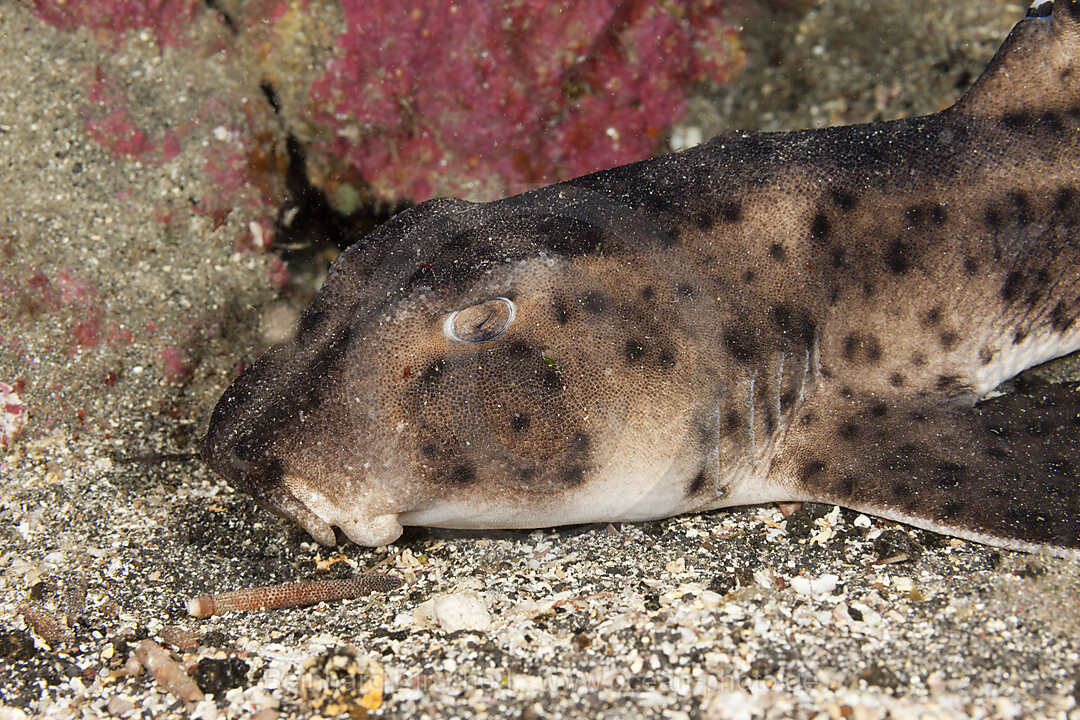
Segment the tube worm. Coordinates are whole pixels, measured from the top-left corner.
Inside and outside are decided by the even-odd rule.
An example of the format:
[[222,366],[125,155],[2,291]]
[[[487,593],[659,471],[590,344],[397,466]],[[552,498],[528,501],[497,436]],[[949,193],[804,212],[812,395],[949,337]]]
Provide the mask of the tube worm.
[[143,666],[152,673],[157,682],[168,692],[181,701],[190,710],[201,701],[205,699],[205,695],[192,678],[188,675],[183,666],[173,660],[167,651],[151,639],[144,639],[136,647],[134,655]]
[[389,592],[401,586],[403,581],[398,576],[368,573],[360,576],[343,579],[313,581],[249,588],[212,595],[203,595],[190,599],[187,606],[188,614],[193,617],[204,618],[230,610],[259,610],[303,606],[365,596],[373,592]]

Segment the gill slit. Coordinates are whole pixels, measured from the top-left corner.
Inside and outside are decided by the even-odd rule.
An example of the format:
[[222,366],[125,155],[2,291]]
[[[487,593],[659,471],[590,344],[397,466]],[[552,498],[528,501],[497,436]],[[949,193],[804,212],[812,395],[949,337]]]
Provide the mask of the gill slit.
[[804,366],[797,399],[796,405],[801,404],[805,396],[805,392],[807,380],[810,374],[810,364],[811,352],[808,347],[805,351]]
[[779,359],[776,381],[775,400],[775,418],[777,427],[780,427],[781,417],[781,398],[783,383],[783,376],[786,356],[786,352],[781,351]]
[[722,385],[717,395],[716,406],[716,444],[713,453],[715,458],[716,474],[716,486],[719,487],[720,479],[720,446],[722,438],[723,407],[721,399],[727,393],[729,389],[727,385]]
[[754,397],[756,377],[756,373],[752,373],[749,382],[749,389],[747,401],[748,430],[749,434],[749,449],[752,469],[756,471],[756,443],[755,420],[755,410]]

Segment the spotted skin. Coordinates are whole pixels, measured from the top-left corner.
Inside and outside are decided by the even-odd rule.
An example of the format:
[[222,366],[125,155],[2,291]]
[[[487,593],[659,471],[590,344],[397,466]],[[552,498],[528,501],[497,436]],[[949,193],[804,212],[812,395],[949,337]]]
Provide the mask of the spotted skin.
[[211,418],[203,453],[218,473],[330,545],[336,525],[357,544],[392,542],[408,524],[470,528],[521,528],[596,521],[641,520],[732,505],[772,501],[821,500],[999,546],[1065,553],[1080,550],[1080,390],[1068,384],[987,399],[996,386],[1028,367],[1080,347],[1080,4],[1060,0],[1019,23],[983,75],[957,105],[938,114],[903,121],[788,133],[731,133],[684,152],[613,169],[491,203],[436,199],[398,215],[342,254],[291,338],[260,357],[225,393]]

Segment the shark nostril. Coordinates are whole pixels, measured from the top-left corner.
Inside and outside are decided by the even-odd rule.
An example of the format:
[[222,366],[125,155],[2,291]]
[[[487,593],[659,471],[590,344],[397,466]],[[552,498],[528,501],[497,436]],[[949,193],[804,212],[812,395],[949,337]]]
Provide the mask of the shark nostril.
[[246,472],[252,464],[247,460],[238,455],[235,451],[230,451],[227,456],[227,460],[229,467],[241,473]]
[[257,439],[253,433],[248,432],[240,435],[228,450],[227,455],[227,460],[230,465],[240,470],[245,470],[263,448],[264,444]]

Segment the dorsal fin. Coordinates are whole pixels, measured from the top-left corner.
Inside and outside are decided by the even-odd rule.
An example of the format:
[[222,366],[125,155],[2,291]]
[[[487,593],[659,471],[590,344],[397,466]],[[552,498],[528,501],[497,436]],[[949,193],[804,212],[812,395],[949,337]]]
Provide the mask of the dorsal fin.
[[1028,17],[1016,25],[988,66],[969,90],[953,108],[956,112],[977,117],[1027,117],[1036,118],[1051,110],[1066,111],[1080,109],[1080,3],[1076,0],[1055,0],[1051,14],[1046,15],[1033,8]]

